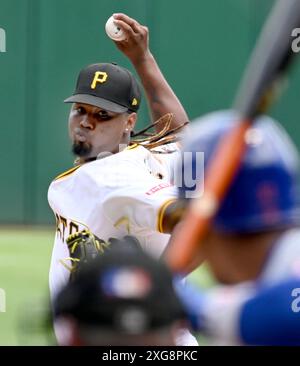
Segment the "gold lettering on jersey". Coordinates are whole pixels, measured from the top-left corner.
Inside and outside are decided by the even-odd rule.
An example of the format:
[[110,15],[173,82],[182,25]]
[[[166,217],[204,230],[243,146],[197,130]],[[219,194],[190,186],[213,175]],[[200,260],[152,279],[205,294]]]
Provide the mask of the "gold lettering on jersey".
[[65,239],[65,231],[67,227],[67,219],[61,216],[60,218],[62,225],[63,229],[62,238],[63,242]]
[[79,227],[78,224],[75,223],[71,221],[69,225],[69,235],[73,235],[72,234],[79,231]]
[[124,216],[119,219],[118,219],[114,225],[117,228],[121,226],[121,225],[125,225],[125,227],[127,231],[128,234],[130,234],[130,221],[128,217],[126,216]]
[[65,218],[64,217],[57,214],[55,214],[56,220],[56,235],[64,242],[67,237],[75,232],[79,231],[79,225],[76,223],[72,221],[69,221]]
[[93,81],[91,85],[91,89],[95,89],[97,85],[97,83],[102,83],[106,82],[107,78],[108,78],[108,74],[105,72],[104,72],[99,71],[95,72]]
[[57,214],[56,215],[56,226],[57,236],[58,234],[60,238],[63,242],[65,239],[65,231],[67,227],[67,219]]
[[62,237],[62,233],[60,227],[60,218],[58,214],[55,214],[56,222],[56,234],[59,235],[60,239]]

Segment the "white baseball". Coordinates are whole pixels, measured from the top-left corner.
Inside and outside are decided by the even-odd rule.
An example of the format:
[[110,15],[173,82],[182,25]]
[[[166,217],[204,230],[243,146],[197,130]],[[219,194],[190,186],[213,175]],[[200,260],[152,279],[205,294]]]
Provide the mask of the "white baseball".
[[106,32],[109,38],[110,37],[112,40],[117,41],[122,41],[122,40],[126,39],[126,35],[122,29],[116,25],[115,25],[113,16],[111,16],[107,21],[105,27]]

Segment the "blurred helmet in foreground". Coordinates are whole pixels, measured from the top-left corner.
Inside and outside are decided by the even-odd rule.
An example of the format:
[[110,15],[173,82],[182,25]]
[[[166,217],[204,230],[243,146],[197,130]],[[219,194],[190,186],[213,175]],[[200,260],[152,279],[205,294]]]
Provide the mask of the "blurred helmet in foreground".
[[54,304],[55,318],[70,317],[86,328],[103,331],[103,334],[130,335],[138,336],[156,330],[170,326],[176,321],[184,318],[184,313],[173,287],[172,277],[166,266],[148,255],[141,250],[111,249],[83,266],[78,276],[59,293]]
[[[214,222],[214,227],[217,231],[237,233],[257,232],[292,226],[300,223],[300,206],[299,201],[300,197],[299,182],[299,156],[297,150],[288,135],[278,123],[268,116],[258,117],[246,134],[246,140],[247,148],[240,168],[226,196],[219,209]],[[237,113],[233,111],[218,111],[195,120],[189,133],[185,140],[182,162],[179,171],[184,178],[179,187],[179,194],[181,198],[190,198],[196,187],[195,181],[199,182],[203,181],[203,175],[209,163],[220,140],[239,122]],[[198,152],[204,152],[204,169],[200,169],[195,157]],[[205,182],[203,187],[205,191]]]

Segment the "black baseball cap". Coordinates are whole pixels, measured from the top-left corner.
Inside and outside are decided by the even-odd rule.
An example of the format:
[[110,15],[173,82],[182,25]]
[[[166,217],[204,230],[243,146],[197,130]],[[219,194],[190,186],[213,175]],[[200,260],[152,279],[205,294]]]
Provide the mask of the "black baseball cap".
[[174,290],[171,274],[164,264],[146,254],[141,250],[119,249],[106,250],[106,252],[87,264],[73,281],[68,284],[58,295],[54,303],[54,314],[56,318],[70,315],[83,325],[97,327],[102,330],[113,331],[126,334],[136,335],[173,324],[177,320],[185,319],[184,310]]
[[66,103],[82,103],[92,105],[110,111],[118,113],[131,112],[136,112],[139,108],[141,100],[141,90],[137,81],[130,71],[114,63],[100,63],[90,65],[81,70],[78,77],[75,91],[72,96],[63,101]]

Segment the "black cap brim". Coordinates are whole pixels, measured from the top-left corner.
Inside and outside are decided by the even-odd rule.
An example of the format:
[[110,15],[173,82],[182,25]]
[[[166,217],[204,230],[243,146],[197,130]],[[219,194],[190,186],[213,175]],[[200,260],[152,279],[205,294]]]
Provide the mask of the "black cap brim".
[[105,99],[91,95],[85,94],[76,94],[64,100],[65,103],[81,103],[90,105],[98,107],[105,110],[117,113],[123,113],[128,111],[128,108]]

